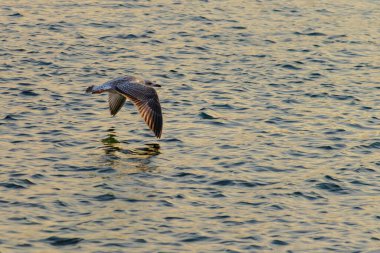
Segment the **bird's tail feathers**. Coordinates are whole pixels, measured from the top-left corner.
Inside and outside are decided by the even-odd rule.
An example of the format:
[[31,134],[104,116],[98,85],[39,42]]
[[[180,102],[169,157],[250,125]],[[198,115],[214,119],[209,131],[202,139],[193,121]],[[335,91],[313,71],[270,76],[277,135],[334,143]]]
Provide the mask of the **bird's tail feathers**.
[[107,83],[105,83],[105,84],[97,86],[91,85],[93,86],[91,86],[86,89],[86,93],[90,93],[94,94],[97,93],[101,93],[107,91],[111,89],[110,85]]
[[86,90],[86,93],[92,93],[93,87],[95,86],[91,85],[93,86],[89,86]]

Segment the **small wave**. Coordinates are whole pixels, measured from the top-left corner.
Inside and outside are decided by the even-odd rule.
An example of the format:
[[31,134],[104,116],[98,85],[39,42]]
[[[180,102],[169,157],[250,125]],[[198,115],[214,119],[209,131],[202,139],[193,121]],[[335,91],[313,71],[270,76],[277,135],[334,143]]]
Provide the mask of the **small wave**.
[[94,197],[96,200],[101,201],[111,201],[116,199],[116,196],[113,194],[104,194],[102,195],[101,195]]
[[52,236],[47,238],[43,241],[45,241],[49,243],[54,246],[60,246],[73,245],[77,244],[83,240],[82,238],[65,238],[54,236]]

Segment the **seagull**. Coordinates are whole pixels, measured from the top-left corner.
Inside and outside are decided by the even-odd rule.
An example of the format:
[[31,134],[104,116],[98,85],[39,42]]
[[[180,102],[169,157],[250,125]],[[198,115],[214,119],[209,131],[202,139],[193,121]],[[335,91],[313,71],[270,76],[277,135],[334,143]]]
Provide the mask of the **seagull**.
[[152,87],[161,87],[161,86],[151,81],[132,76],[122,76],[124,77],[119,77],[98,86],[91,86],[86,89],[86,93],[90,93],[94,94],[108,92],[108,99],[110,112],[112,116],[115,116],[124,104],[127,98],[131,100],[137,108],[140,114],[146,123],[153,132],[157,138],[161,137],[163,125],[162,112],[158,96],[156,90]]

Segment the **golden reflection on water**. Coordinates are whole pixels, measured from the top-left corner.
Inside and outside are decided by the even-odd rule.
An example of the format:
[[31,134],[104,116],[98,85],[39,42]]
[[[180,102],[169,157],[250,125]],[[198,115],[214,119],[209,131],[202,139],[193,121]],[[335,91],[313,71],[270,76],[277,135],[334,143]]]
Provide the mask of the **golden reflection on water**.
[[[129,250],[131,246],[149,252],[186,250],[190,252],[227,251],[235,252],[296,250],[314,252],[310,247],[346,251],[378,248],[378,169],[379,165],[378,38],[379,9],[376,1],[314,1],[304,0],[280,1],[200,1],[196,3],[182,1],[2,1],[1,56],[5,63],[0,66],[1,93],[0,106],[1,147],[4,155],[0,161],[1,197],[0,246],[38,252],[52,252],[59,247],[43,240],[51,236],[80,237],[85,240],[60,250],[105,251]],[[134,74],[156,79],[164,85],[159,91],[165,118],[163,138],[154,142],[141,118],[129,103],[114,119],[109,116],[106,95],[89,98],[82,93],[85,87],[125,74]],[[26,242],[32,245],[28,249],[18,245]]]

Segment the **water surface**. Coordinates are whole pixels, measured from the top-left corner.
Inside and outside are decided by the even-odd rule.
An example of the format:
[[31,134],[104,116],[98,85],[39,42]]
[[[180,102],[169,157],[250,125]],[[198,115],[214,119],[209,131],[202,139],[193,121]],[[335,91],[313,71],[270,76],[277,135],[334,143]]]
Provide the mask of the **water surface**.
[[[350,1],[192,1],[10,1],[1,1],[0,95],[0,145],[1,149],[0,172],[0,252],[306,252],[373,252],[380,249],[380,158],[380,74],[379,40],[380,6],[376,0]],[[83,93],[86,88],[128,73],[157,81],[163,86],[158,90],[164,113],[164,128],[162,140],[155,139],[131,104],[126,104],[115,118],[109,116],[106,95],[90,96]]]

